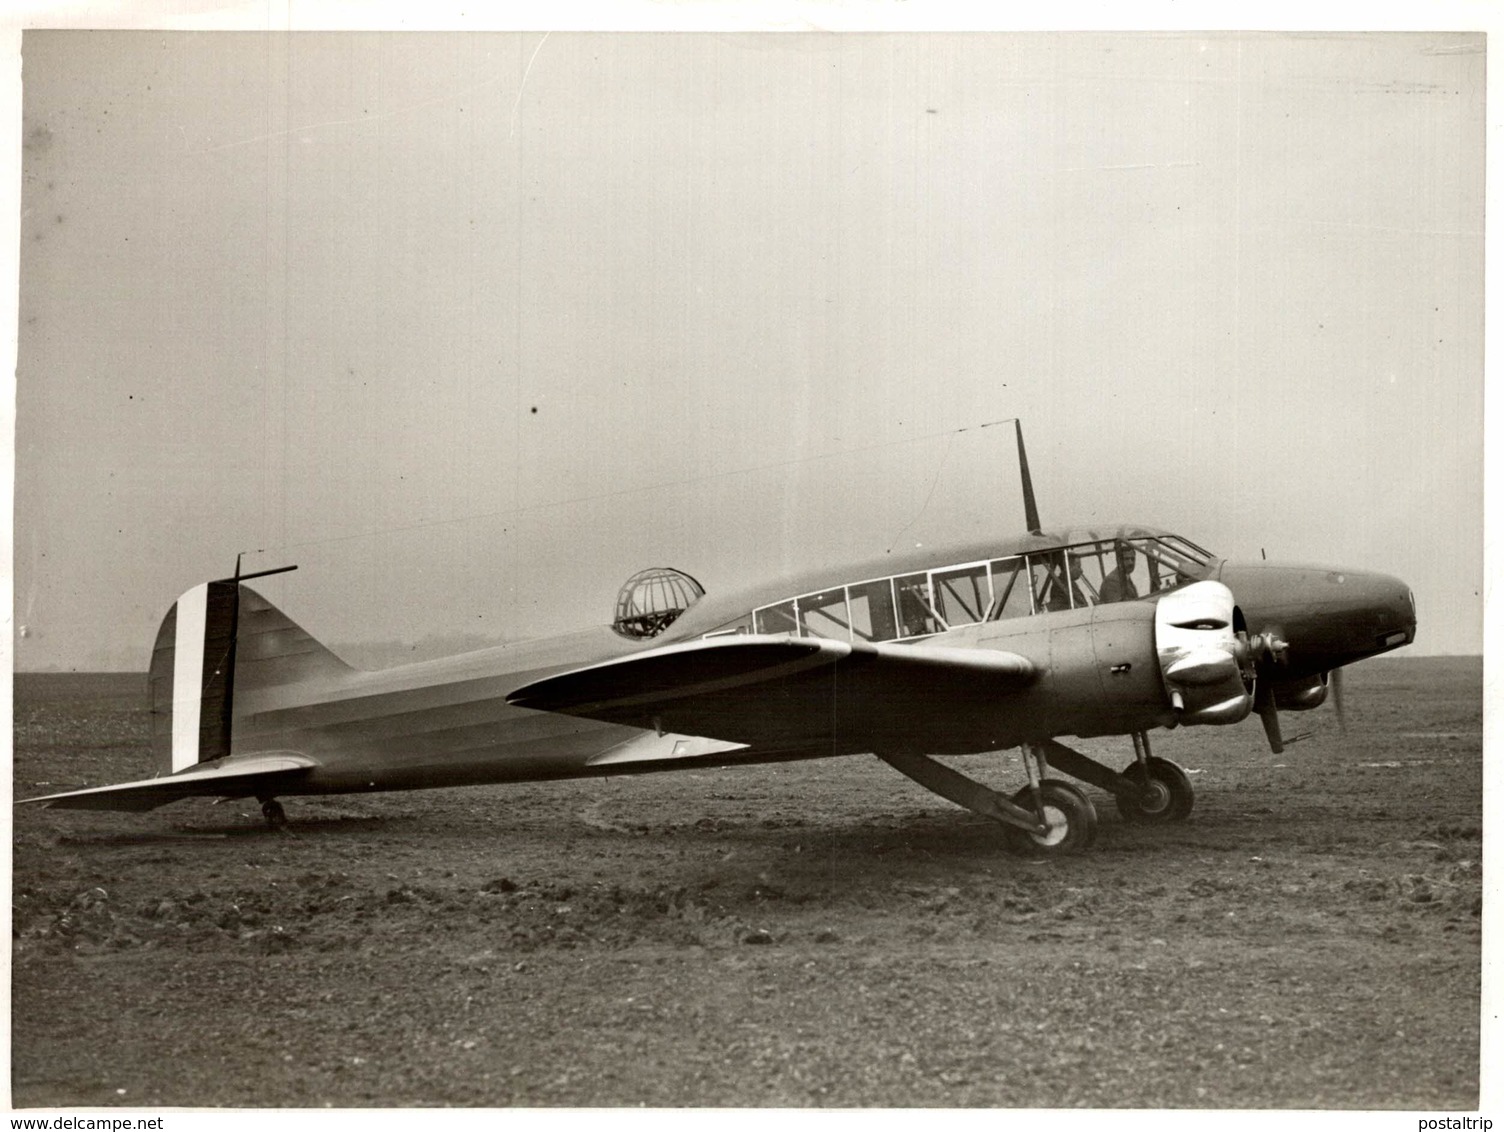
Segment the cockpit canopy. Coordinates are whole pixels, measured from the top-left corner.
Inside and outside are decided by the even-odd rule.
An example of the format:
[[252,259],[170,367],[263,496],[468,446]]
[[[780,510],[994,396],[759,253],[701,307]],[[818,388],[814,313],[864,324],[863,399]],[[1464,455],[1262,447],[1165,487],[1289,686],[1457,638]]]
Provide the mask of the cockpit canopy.
[[1201,579],[1214,556],[1178,535],[1158,534],[1078,541],[985,560],[967,562],[838,586],[758,607],[738,622],[721,628],[717,633],[793,634],[842,640],[877,642],[925,637],[966,625],[1135,599]]
[[703,586],[691,576],[672,568],[654,567],[640,571],[629,578],[619,591],[612,628],[621,636],[635,640],[651,639],[662,633],[705,593]]

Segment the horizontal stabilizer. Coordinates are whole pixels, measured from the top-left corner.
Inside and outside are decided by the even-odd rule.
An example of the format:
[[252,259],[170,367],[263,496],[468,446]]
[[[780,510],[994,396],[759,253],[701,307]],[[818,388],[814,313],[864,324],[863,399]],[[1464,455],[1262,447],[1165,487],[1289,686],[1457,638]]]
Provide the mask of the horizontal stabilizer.
[[139,812],[153,809],[183,798],[197,796],[229,798],[283,792],[318,764],[316,760],[292,750],[253,753],[202,764],[172,775],[21,800],[20,804],[42,804],[50,808]]
[[1038,673],[1030,660],[1016,654],[986,649],[836,642],[822,639],[743,635],[682,643],[546,678],[513,691],[507,701],[517,706],[625,724],[664,734],[707,737],[768,751],[810,749],[842,754],[887,749],[915,749],[933,753],[985,750],[998,731],[995,711],[1000,697],[1031,684]]

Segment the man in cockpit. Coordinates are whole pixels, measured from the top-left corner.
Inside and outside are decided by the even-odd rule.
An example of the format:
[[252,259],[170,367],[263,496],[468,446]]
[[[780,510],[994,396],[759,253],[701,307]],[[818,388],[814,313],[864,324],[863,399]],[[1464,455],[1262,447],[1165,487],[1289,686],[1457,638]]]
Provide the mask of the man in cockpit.
[[1087,587],[1082,562],[1077,553],[1067,552],[1065,556],[1068,581],[1063,581],[1056,566],[1049,589],[1049,596],[1044,603],[1045,611],[1050,612],[1083,607],[1096,603],[1087,597],[1086,591]]
[[1117,567],[1107,574],[1099,591],[1099,600],[1104,603],[1134,600],[1140,596],[1132,575],[1136,564],[1136,550],[1126,543],[1118,543],[1116,549]]

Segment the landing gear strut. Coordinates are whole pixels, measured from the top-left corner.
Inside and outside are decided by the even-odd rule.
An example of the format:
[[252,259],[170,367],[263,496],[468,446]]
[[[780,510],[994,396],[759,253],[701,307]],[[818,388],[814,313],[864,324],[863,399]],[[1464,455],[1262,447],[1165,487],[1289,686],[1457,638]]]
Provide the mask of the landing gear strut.
[[1095,842],[1097,834],[1097,816],[1094,805],[1082,791],[1063,780],[1043,777],[1048,765],[1048,753],[1044,745],[1025,744],[1021,750],[1029,784],[1014,795],[1014,803],[1037,813],[1045,828],[1044,832],[1011,825],[1008,830],[1010,845],[1018,852],[1033,856],[1072,852],[1089,847]]
[[1188,777],[1178,765],[1168,760],[1155,757],[1126,767],[1122,774],[1139,788],[1137,795],[1119,794],[1115,798],[1119,810],[1126,820],[1148,823],[1159,823],[1183,820],[1191,811],[1194,801],[1194,794]]
[[1029,783],[1009,799],[930,757],[907,753],[878,753],[881,759],[929,790],[1005,826],[1010,847],[1033,856],[1063,855],[1090,847],[1097,838],[1097,813],[1090,798],[1072,783],[1044,776],[1048,766],[1112,793],[1125,820],[1155,824],[1185,819],[1195,801],[1189,777],[1176,763],[1152,756],[1147,732],[1132,734],[1136,760],[1121,773],[1053,739],[1024,744],[1021,751]]
[[1040,771],[1046,762],[1039,747],[1025,747],[1024,759],[1030,782],[1010,799],[926,756],[904,753],[878,753],[885,762],[928,789],[953,802],[1006,826],[1010,847],[1037,856],[1056,856],[1075,852],[1088,847],[1095,841],[1097,821],[1095,809],[1089,799],[1072,785],[1057,779],[1041,779]]
[[270,829],[280,829],[286,825],[287,819],[285,811],[281,803],[274,798],[262,799],[262,813]]
[[1168,760],[1152,756],[1147,733],[1138,731],[1132,735],[1135,749],[1135,762],[1119,773],[1109,767],[1054,740],[1040,744],[1050,765],[1066,773],[1112,793],[1123,816],[1130,821],[1163,822],[1183,820],[1192,810],[1194,795],[1189,778],[1178,765]]
[[1194,801],[1194,793],[1188,777],[1178,765],[1170,761],[1152,756],[1147,732],[1136,732],[1132,735],[1135,751],[1135,762],[1123,770],[1121,777],[1129,781],[1137,790],[1115,793],[1117,805],[1124,818],[1130,821],[1157,823],[1182,820],[1191,812]]
[[[1012,825],[1006,829],[1010,846],[1016,851],[1030,856],[1049,856],[1073,852],[1090,847],[1096,841],[1097,817],[1094,806],[1083,792],[1061,779],[1045,779],[1038,784],[1037,795],[1046,830],[1042,833]],[[1033,802],[1034,787],[1024,787],[1014,797],[1015,804],[1024,806]]]

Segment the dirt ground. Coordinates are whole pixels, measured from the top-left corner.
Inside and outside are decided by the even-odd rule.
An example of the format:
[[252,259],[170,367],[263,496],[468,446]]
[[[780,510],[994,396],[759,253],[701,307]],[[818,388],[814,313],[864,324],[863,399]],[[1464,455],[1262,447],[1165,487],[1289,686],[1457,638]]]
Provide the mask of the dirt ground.
[[[254,804],[181,803],[143,816],[16,810],[13,887],[13,1103],[18,1106],[364,1106],[368,1105],[1236,1107],[1474,1109],[1478,1102],[1481,870],[1481,660],[1370,661],[1347,674],[1349,733],[1340,735],[1331,708],[1285,718],[1286,732],[1316,732],[1281,755],[1269,753],[1257,723],[1156,734],[1154,751],[1189,768],[1199,796],[1188,822],[1164,828],[1125,824],[1107,795],[1088,787],[1102,818],[1097,846],[1079,857],[1041,862],[1010,855],[997,828],[931,795],[872,758],[565,783],[287,801],[289,829],[267,832]],[[15,786],[18,797],[149,775],[143,676],[20,676],[17,680]],[[1022,781],[1012,755],[955,761],[995,787]],[[1080,746],[1126,764],[1126,743]]]

